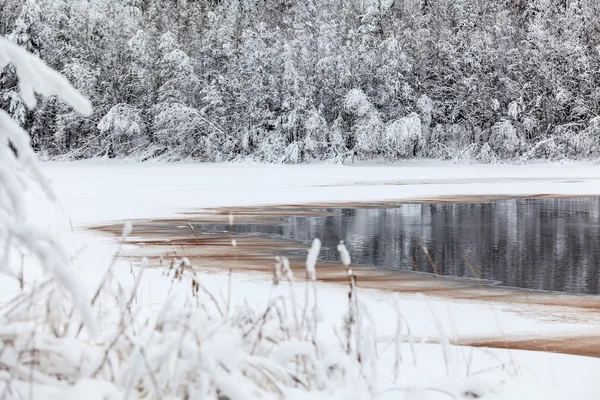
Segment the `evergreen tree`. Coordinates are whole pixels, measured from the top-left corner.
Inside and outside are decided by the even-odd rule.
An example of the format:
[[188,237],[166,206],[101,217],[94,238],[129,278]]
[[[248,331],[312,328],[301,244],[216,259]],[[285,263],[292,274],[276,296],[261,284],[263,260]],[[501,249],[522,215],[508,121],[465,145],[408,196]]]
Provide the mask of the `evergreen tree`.
[[0,103],[19,123],[31,129],[34,148],[50,157],[57,156],[75,158],[167,155],[173,159],[190,157],[206,161],[244,159],[272,162],[299,162],[312,160],[384,157],[391,159],[419,157],[478,160],[600,157],[596,119],[600,112],[600,60],[598,2],[594,0],[572,0],[559,3],[545,0],[460,1],[326,0],[295,1],[227,0],[162,1],[158,0],[29,0],[21,2],[6,0],[0,4],[0,29],[14,42],[24,46],[63,73],[95,104],[94,115],[85,118],[60,105],[50,96],[33,112],[25,112],[10,66],[0,73]]
[[[26,0],[11,32],[8,36],[8,40],[24,48],[34,55],[38,55],[40,44],[37,38],[40,27],[40,14],[41,12],[36,0]],[[18,82],[15,69],[12,65],[0,72],[0,108],[5,109],[20,126],[25,126],[28,113],[24,103],[19,93]]]

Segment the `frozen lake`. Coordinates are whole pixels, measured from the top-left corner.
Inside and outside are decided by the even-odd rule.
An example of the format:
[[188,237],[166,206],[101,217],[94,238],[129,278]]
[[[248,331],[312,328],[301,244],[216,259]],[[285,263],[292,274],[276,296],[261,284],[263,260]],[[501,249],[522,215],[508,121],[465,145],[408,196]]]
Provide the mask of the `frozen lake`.
[[393,269],[408,270],[437,274],[490,280],[506,286],[530,289],[592,294],[599,294],[600,228],[600,197],[580,198],[557,198],[502,200],[485,203],[403,204],[386,208],[343,208],[323,209],[325,215],[278,217],[268,223],[247,223],[198,225],[194,228],[204,233],[225,233],[266,236],[304,242],[319,238],[323,241],[322,261],[337,261],[336,245],[341,240],[345,240],[352,255],[353,263]]

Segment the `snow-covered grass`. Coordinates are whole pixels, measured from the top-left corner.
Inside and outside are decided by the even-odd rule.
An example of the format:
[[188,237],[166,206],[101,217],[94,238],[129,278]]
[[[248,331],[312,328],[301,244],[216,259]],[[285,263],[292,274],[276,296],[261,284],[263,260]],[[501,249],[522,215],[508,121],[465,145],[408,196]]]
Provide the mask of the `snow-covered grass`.
[[[365,301],[351,273],[351,261],[341,245],[340,251],[348,269],[349,288],[323,294],[311,278],[313,257],[307,259],[307,281],[292,275],[285,258],[275,264],[271,283],[260,282],[256,290],[237,291],[231,278],[216,284],[210,275],[197,271],[185,260],[175,260],[166,270],[154,271],[145,267],[145,261],[125,274],[115,273],[116,264],[109,265],[92,298],[93,311],[102,328],[100,336],[90,338],[73,309],[72,305],[50,281],[31,287],[1,309],[5,328],[2,333],[3,345],[0,359],[6,370],[0,378],[0,391],[8,398],[69,399],[180,398],[276,399],[281,398],[364,399],[431,399],[458,398],[515,399],[586,398],[571,387],[573,378],[561,376],[574,367],[591,380],[598,365],[576,357],[503,356],[489,351],[452,347],[447,342],[450,332],[445,333],[439,307],[429,305],[442,345],[414,344],[411,330],[403,311],[412,305],[396,295],[391,303],[377,306]],[[378,340],[380,329],[376,315],[382,307],[391,310],[392,336],[386,340]],[[149,279],[165,287],[144,297],[139,288]],[[551,379],[571,381],[553,388],[546,375],[549,366]],[[331,310],[326,304],[334,298],[347,305]],[[119,276],[129,275],[132,283],[125,287]],[[333,310],[337,315],[330,319]]]
[[[287,262],[284,258],[278,267],[267,303],[261,308],[253,308],[246,302],[233,303],[230,295],[214,292],[205,287],[202,277],[184,260],[174,261],[164,273],[164,280],[169,283],[169,297],[157,307],[137,301],[137,291],[146,271],[145,260],[133,276],[135,285],[130,289],[123,288],[113,275],[111,265],[90,302],[103,329],[98,337],[89,337],[73,310],[73,304],[64,299],[50,281],[32,287],[2,307],[1,313],[5,328],[2,333],[0,391],[5,398],[80,398],[95,399],[152,398],[210,399],[299,398],[308,393],[325,398],[370,398],[385,398],[382,388],[396,390],[388,383],[381,387],[378,383],[386,380],[392,371],[380,373],[373,325],[368,315],[360,312],[355,288],[351,288],[355,301],[351,303],[353,318],[346,321],[346,334],[338,336],[339,345],[324,341],[318,333],[320,324],[319,305],[306,300],[303,306],[290,300],[280,292],[289,292],[293,300],[297,288]],[[396,340],[396,353],[399,357],[402,343]],[[398,378],[400,365],[397,361],[393,375]],[[288,282],[286,287],[279,287],[279,278]],[[471,390],[489,390],[488,385]],[[472,387],[470,383],[455,390]],[[429,390],[443,390],[433,385]]]

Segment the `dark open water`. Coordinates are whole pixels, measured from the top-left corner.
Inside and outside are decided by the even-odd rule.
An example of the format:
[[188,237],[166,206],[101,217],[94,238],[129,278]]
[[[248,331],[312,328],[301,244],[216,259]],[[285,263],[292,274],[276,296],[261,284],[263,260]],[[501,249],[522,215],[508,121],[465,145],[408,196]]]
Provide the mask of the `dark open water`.
[[[228,226],[222,224],[197,227],[204,231],[225,231],[243,234],[262,234],[307,242],[318,236],[324,243],[321,260],[337,261],[336,244],[345,239],[354,263],[390,268],[498,281],[502,285],[532,289],[592,294],[600,293],[600,198],[554,199],[533,199],[503,200],[490,203],[450,204],[403,204],[393,208],[374,208],[327,209],[331,216],[287,217],[272,225],[253,224]],[[426,257],[423,247],[428,249],[432,261]]]

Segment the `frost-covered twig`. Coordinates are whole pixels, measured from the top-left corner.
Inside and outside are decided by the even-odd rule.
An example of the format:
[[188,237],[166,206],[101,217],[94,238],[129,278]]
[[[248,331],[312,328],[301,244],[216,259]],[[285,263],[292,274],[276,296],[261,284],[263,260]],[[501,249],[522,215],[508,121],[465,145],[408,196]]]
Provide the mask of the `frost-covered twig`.
[[[29,135],[12,120],[6,112],[0,110],[0,243],[3,253],[1,266],[8,275],[17,276],[10,266],[12,250],[17,248],[29,251],[38,258],[45,269],[50,274],[68,290],[77,305],[90,333],[94,334],[98,331],[87,296],[82,287],[68,269],[69,258],[55,237],[37,228],[28,218],[24,194],[32,185],[36,185],[42,189],[50,200],[55,200],[55,196],[48,182],[43,176],[35,155],[29,144]],[[0,36],[0,72],[8,63],[13,65],[19,79],[19,87],[23,100],[28,107],[33,108],[36,104],[35,92],[44,95],[57,95],[82,114],[91,114],[91,104],[72,87],[66,79],[50,68],[41,60],[4,38]]]

